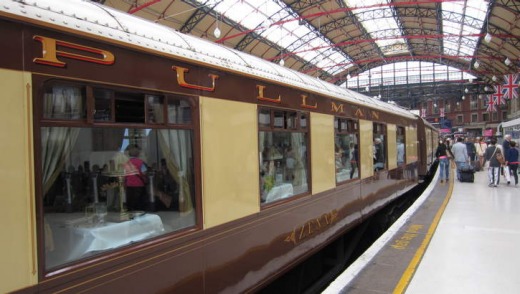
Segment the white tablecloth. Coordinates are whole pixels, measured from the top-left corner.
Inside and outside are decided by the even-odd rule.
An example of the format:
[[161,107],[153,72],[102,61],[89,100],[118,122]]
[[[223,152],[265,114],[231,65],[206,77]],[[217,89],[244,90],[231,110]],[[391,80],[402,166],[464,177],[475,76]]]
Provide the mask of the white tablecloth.
[[62,214],[46,214],[45,218],[50,226],[55,247],[54,251],[47,254],[47,262],[50,267],[79,259],[93,253],[123,246],[131,243],[149,238],[161,234],[164,230],[160,216],[153,214],[146,214],[137,217],[131,220],[119,222],[106,222],[102,224],[94,224],[87,221],[83,214],[76,213]]
[[286,198],[292,196],[294,192],[293,189],[293,185],[290,183],[282,183],[282,184],[274,186],[268,193],[265,198],[265,201],[268,202],[276,201],[277,200]]

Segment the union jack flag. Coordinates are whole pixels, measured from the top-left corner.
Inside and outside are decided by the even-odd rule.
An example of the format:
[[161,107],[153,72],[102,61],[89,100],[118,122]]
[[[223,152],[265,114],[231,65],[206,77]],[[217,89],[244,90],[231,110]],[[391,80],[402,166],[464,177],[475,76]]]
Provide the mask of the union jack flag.
[[496,107],[495,102],[492,96],[489,96],[488,98],[487,107],[486,111],[489,112],[495,112],[497,111]]
[[504,94],[502,91],[502,85],[496,85],[495,87],[494,85],[495,93],[492,94],[492,99],[496,105],[506,105],[506,102],[504,98],[503,99]]
[[519,98],[518,92],[517,89],[519,88],[518,75],[519,74],[510,74],[504,76],[505,80],[503,87],[504,90],[505,88],[505,99],[508,99]]

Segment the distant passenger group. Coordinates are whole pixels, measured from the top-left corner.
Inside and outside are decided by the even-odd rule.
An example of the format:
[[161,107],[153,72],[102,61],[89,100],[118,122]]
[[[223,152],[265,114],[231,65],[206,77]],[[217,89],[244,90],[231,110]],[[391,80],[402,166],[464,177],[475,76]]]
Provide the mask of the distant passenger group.
[[[456,137],[456,143],[451,146],[451,138],[440,139],[435,153],[439,166],[441,183],[448,182],[450,169],[452,167],[456,168],[457,181],[466,181],[462,178],[462,171],[469,170],[476,172],[481,171],[487,171],[488,183],[488,187],[498,187],[500,180],[500,176],[503,176],[506,184],[510,185],[513,178],[515,186],[518,185],[518,178],[519,152],[517,144],[512,138],[510,134],[505,134],[502,144],[497,143],[497,139],[494,136],[486,141],[483,137],[470,138]],[[454,164],[449,164],[452,159]]]

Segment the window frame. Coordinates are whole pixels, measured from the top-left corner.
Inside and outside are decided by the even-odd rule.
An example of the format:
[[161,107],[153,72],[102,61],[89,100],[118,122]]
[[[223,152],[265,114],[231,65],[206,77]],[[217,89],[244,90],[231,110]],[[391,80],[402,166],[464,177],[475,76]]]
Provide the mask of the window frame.
[[[336,145],[337,135],[350,135],[354,134],[358,145],[358,151],[359,149],[359,120],[356,118],[345,117],[339,116],[334,116],[334,142]],[[361,165],[359,161],[359,155],[358,153],[357,172],[358,176],[354,178],[350,178],[339,182],[337,176],[338,172],[335,168],[335,178],[336,186],[342,185],[347,183],[351,181],[358,180],[361,174]],[[343,122],[347,125],[346,129],[341,128]],[[350,160],[350,154],[349,158]]]
[[[174,230],[154,237],[140,240],[133,243],[118,247],[87,257],[80,258],[51,268],[46,268],[45,237],[45,229],[44,220],[45,214],[42,175],[42,168],[35,168],[34,184],[36,203],[36,233],[38,241],[38,274],[44,279],[54,276],[58,272],[64,272],[88,266],[94,260],[107,260],[114,256],[121,256],[133,251],[137,247],[145,247],[154,244],[159,240],[174,239],[188,231],[203,230],[202,198],[201,193],[200,133],[198,97],[183,94],[169,93],[144,89],[108,85],[101,83],[76,81],[65,79],[59,79],[38,75],[33,75],[33,117],[34,157],[35,167],[42,166],[42,144],[41,129],[48,127],[94,128],[103,128],[107,129],[114,128],[141,129],[170,130],[190,130],[192,138],[193,170],[193,192],[195,220],[194,224],[178,230]],[[94,121],[93,105],[94,101],[93,88],[99,88],[143,94],[145,118],[143,123],[128,122],[100,121]],[[51,89],[57,85],[76,87],[85,90],[86,114],[80,119],[60,119],[44,117],[44,95],[47,89]],[[162,123],[149,123],[147,119],[148,112],[146,99],[150,95],[163,96],[163,111],[167,112],[168,101],[182,100],[189,104],[192,122],[188,124],[168,123],[168,115]]]
[[[259,144],[257,147],[258,154],[262,154],[263,150],[260,150],[260,132],[297,133],[304,133],[306,148],[306,169],[307,191],[298,194],[294,194],[289,197],[269,202],[262,201],[263,188],[259,184],[259,192],[258,197],[261,209],[265,209],[274,206],[303,197],[310,194],[312,190],[311,169],[310,122],[310,112],[303,111],[299,110],[279,108],[267,106],[258,106],[257,110],[258,128]],[[285,119],[287,117],[284,115],[283,127],[275,126],[277,118],[276,113],[292,114],[296,116],[296,121],[291,127]],[[260,116],[264,112],[269,112],[269,126],[261,125]],[[259,177],[259,182],[262,183],[262,164],[259,157],[258,163],[260,172]]]
[[[406,126],[396,125],[396,151],[397,149],[397,143],[400,138],[402,139],[401,143],[404,144],[403,164],[405,165],[407,164],[406,147]],[[399,163],[397,160],[397,166],[399,169]]]
[[[384,167],[378,171],[387,171],[388,169],[388,141],[387,124],[378,122],[373,122],[373,140],[374,142],[376,138],[376,135],[383,135],[384,139],[383,141],[384,155]],[[374,174],[376,174],[375,171],[375,165],[373,169],[374,170]],[[380,128],[376,128],[376,126],[380,126]],[[371,143],[374,144],[373,142]]]

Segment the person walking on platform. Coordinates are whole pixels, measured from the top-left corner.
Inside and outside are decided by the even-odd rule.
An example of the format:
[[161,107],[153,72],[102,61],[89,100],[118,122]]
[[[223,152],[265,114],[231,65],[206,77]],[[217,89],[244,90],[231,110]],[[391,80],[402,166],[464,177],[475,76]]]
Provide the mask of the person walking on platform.
[[487,147],[487,145],[483,138],[481,137],[477,137],[475,143],[475,150],[476,148],[477,157],[476,161],[478,164],[476,162],[477,167],[476,170],[478,171],[483,170],[484,158],[484,154]]
[[475,157],[476,153],[476,149],[472,138],[466,138],[465,141],[469,158],[469,164],[472,166],[474,166]]
[[450,167],[449,154],[453,159],[453,154],[451,154],[451,150],[446,146],[445,142],[441,140],[438,145],[435,155],[439,162],[439,164],[441,183],[445,182],[444,181],[448,182],[449,180],[449,171]]
[[509,153],[511,140],[511,135],[507,133],[504,137],[504,140],[502,144],[502,148],[503,154],[505,158],[505,164],[503,167],[503,174],[506,180],[508,185],[509,185],[511,180],[511,176],[508,164],[509,160],[510,161],[508,157]]
[[516,142],[514,141],[510,141],[510,148],[508,153],[506,156],[506,160],[508,160],[508,164],[510,171],[513,176],[515,181],[515,185],[518,185],[518,171],[517,173],[518,165],[519,161],[518,163],[519,152],[517,148],[516,147]]
[[492,138],[488,147],[485,153],[485,166],[487,162],[489,162],[488,173],[488,187],[497,187],[499,182],[500,170],[501,164],[497,158],[496,159],[497,154],[501,152],[500,147],[496,146],[497,142],[495,138]]
[[469,158],[466,145],[463,143],[463,139],[462,137],[458,137],[457,139],[457,143],[453,144],[451,151],[454,156],[454,160],[456,165],[456,172],[457,178],[460,182],[461,179],[460,174],[460,170],[469,162]]

